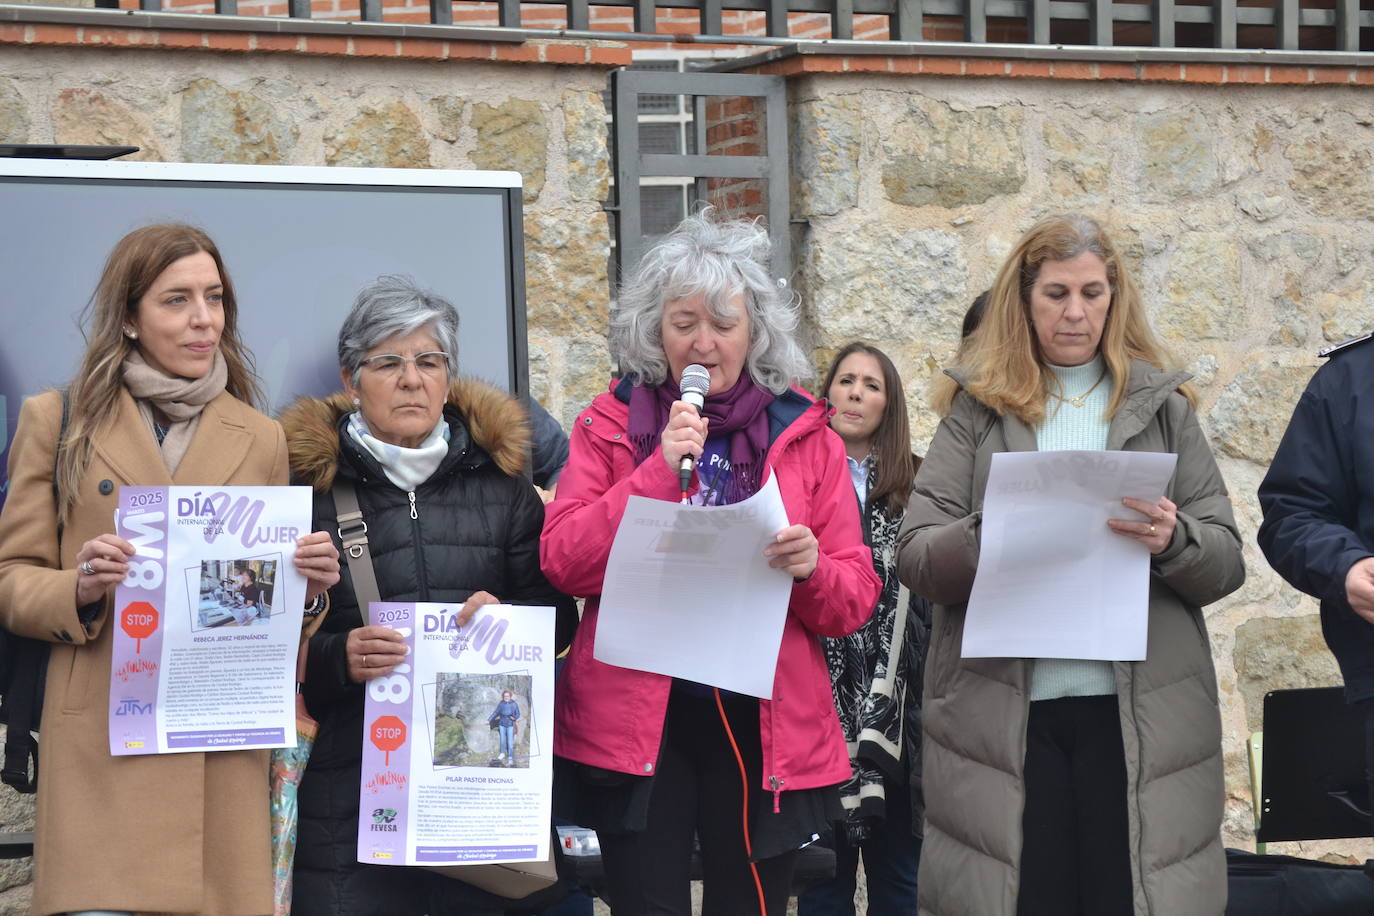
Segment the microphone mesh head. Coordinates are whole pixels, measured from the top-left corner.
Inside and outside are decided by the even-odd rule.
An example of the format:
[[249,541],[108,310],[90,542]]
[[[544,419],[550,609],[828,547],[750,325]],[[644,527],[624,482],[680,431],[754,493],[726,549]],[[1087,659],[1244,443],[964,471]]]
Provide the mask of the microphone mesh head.
[[690,393],[696,393],[704,400],[710,390],[710,380],[709,371],[704,367],[698,364],[691,364],[684,369],[680,382],[680,391],[684,398]]

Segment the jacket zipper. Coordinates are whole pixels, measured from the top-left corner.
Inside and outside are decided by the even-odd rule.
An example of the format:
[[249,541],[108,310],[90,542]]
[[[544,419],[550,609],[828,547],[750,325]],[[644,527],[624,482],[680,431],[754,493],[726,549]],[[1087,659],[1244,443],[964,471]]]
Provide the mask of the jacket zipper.
[[769,776],[769,784],[772,790],[773,796],[773,813],[780,813],[780,794],[785,784],[785,780],[775,775]]
[[420,526],[418,522],[418,512],[416,492],[412,489],[408,494],[413,532],[413,542],[415,546],[417,576],[421,600],[428,600],[428,589],[423,560],[423,550]]

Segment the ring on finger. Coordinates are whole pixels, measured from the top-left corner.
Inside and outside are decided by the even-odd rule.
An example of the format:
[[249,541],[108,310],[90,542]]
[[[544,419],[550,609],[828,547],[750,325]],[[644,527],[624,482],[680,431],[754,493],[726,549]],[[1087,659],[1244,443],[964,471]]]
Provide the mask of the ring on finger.
[[1152,536],[1156,534],[1156,525],[1152,523],[1149,526],[1149,534]]
[[88,560],[81,563],[79,567],[80,574],[89,575],[93,575],[97,572],[89,560]]
[[368,655],[365,654],[362,658],[362,667],[366,668],[370,666],[368,666]]

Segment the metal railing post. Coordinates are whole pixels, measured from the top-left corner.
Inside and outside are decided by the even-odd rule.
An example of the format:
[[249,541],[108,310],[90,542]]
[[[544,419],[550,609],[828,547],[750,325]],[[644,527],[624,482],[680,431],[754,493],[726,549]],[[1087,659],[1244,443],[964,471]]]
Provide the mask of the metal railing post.
[[1237,23],[1236,4],[1235,0],[1212,0],[1211,10],[1213,27],[1213,35],[1214,47],[1221,49],[1235,49],[1237,40]]
[[1175,29],[1174,0],[1151,0],[1152,31],[1153,43],[1155,47],[1175,47]]
[[923,7],[922,0],[894,0],[894,11],[890,18],[889,33],[894,40],[911,42],[923,40]]
[[966,41],[977,43],[986,43],[987,35],[986,0],[965,0],[965,13],[964,32]]
[[853,40],[853,26],[854,4],[853,0],[831,0],[832,6],[831,21],[831,37],[839,40]]
[[1299,46],[1300,7],[1299,0],[1276,0],[1274,12],[1275,43],[1278,48],[1286,50],[1296,50]]
[[1089,40],[1091,44],[1104,47],[1112,46],[1114,42],[1114,28],[1113,5],[1112,0],[1089,0]]

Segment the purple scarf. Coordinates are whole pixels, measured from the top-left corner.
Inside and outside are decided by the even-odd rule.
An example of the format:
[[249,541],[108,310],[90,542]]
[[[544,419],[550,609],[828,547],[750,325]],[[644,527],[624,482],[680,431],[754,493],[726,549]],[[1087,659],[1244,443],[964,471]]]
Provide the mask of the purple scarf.
[[[742,372],[735,386],[721,394],[712,394],[706,399],[703,414],[710,421],[708,434],[712,437],[730,434],[729,456],[732,471],[722,502],[729,504],[741,501],[757,491],[769,442],[770,425],[766,408],[776,399],[771,392],[756,385],[746,372]],[[677,381],[670,378],[651,388],[636,383],[630,393],[628,434],[635,451],[636,462],[640,463],[653,454],[667,425],[670,407],[681,395]]]

